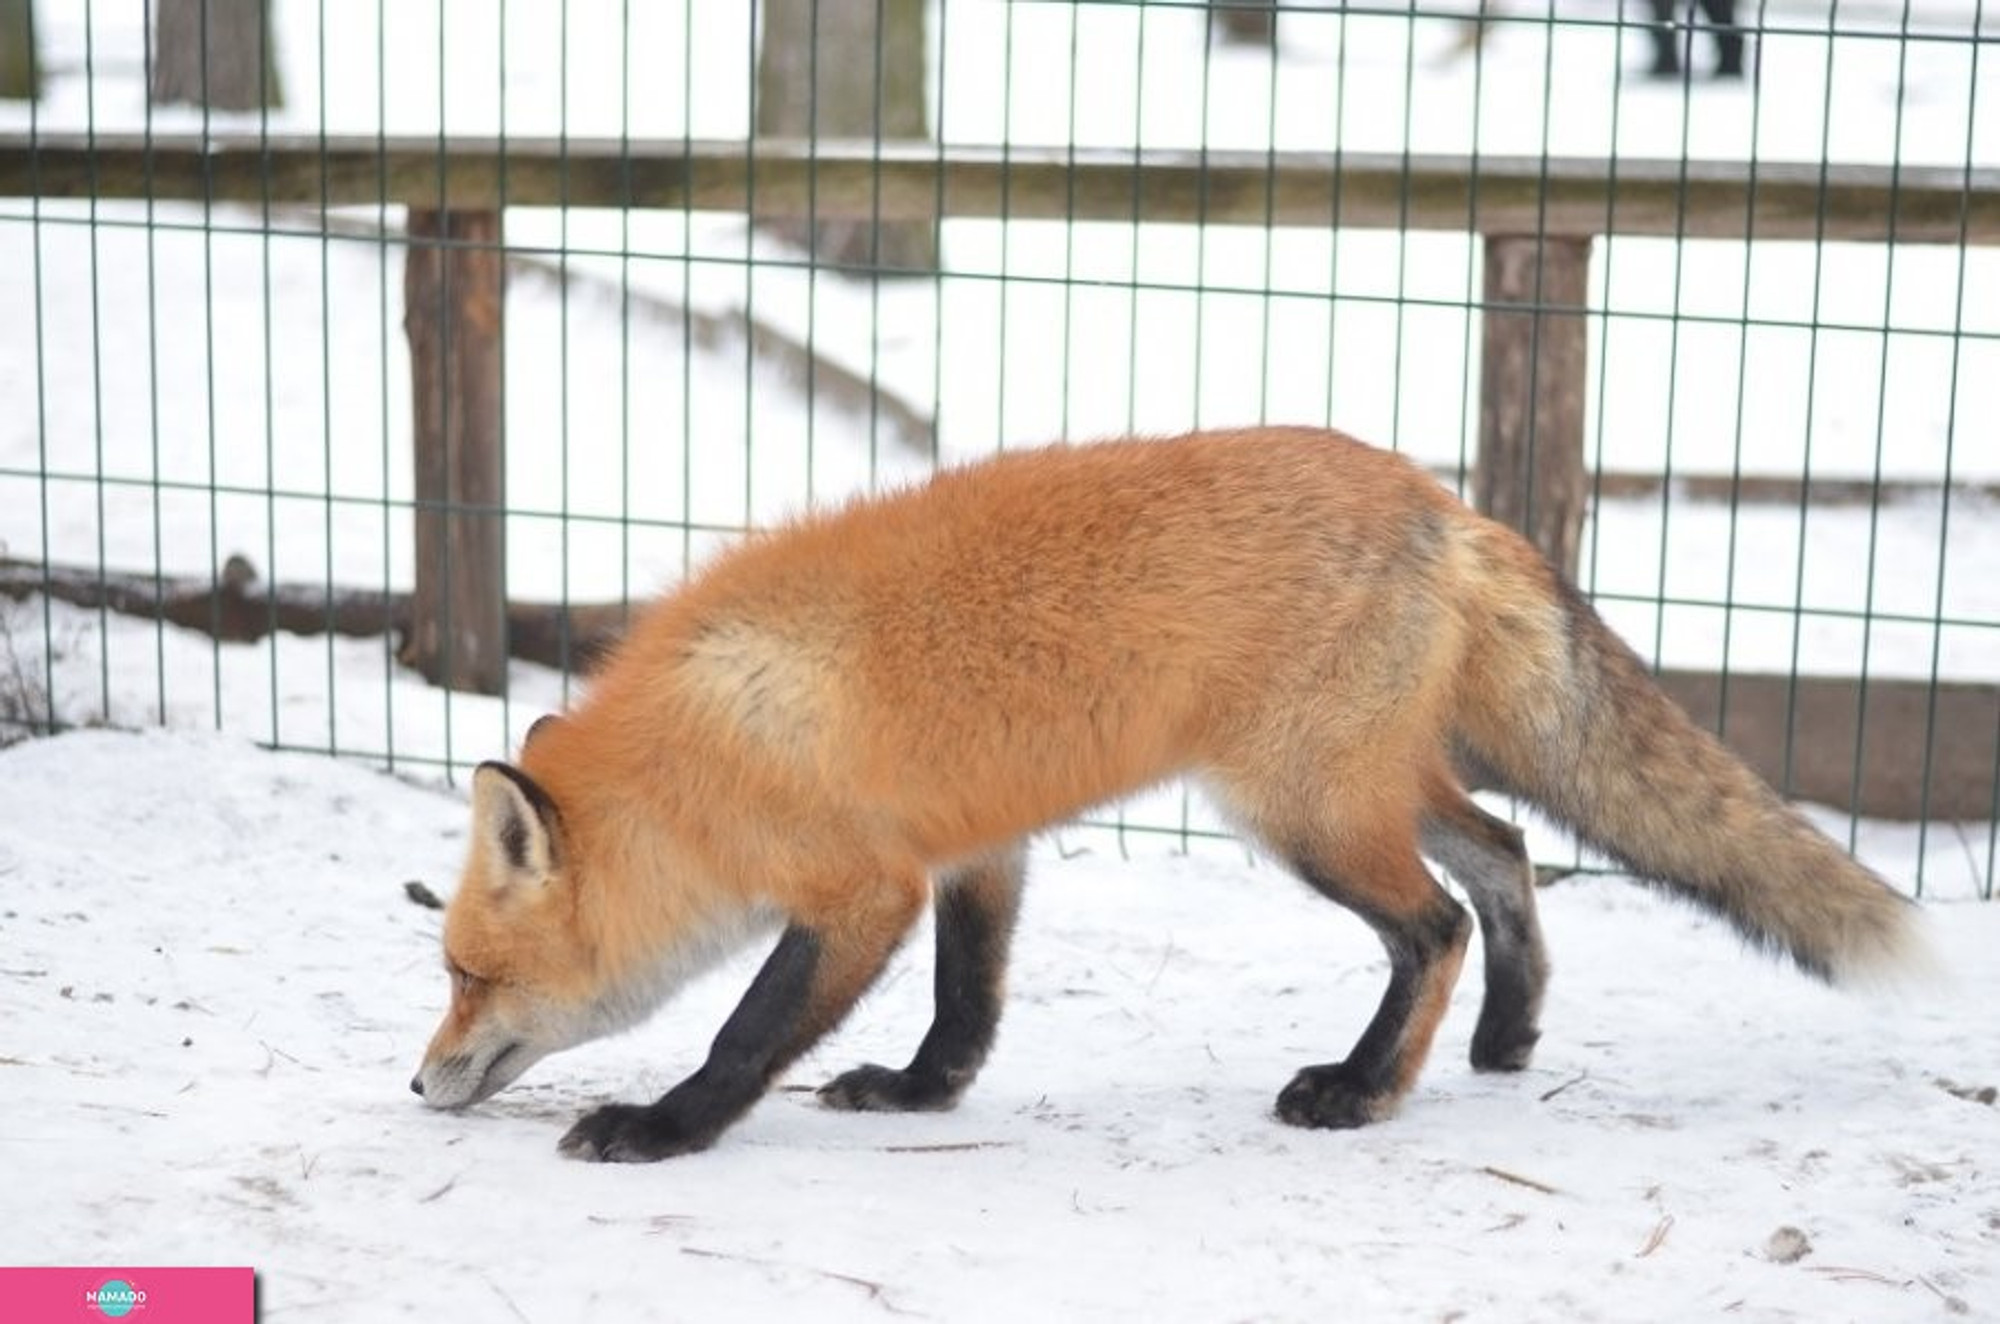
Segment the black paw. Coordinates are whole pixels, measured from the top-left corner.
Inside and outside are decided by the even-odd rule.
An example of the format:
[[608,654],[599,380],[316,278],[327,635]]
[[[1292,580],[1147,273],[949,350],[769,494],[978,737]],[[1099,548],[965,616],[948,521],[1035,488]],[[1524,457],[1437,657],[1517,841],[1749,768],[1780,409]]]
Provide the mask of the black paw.
[[1477,1070],[1488,1072],[1509,1072],[1523,1070],[1530,1064],[1540,1032],[1533,1024],[1510,1018],[1487,1018],[1483,1014],[1472,1039],[1470,1054],[1471,1065]]
[[952,1107],[963,1088],[963,1082],[953,1082],[949,1077],[920,1074],[870,1064],[845,1072],[819,1089],[818,1097],[825,1106],[846,1111],[940,1111]]
[[654,1106],[607,1104],[587,1113],[564,1135],[557,1148],[566,1156],[590,1162],[650,1162],[707,1148],[714,1138],[712,1134],[696,1134]]
[[1343,1063],[1303,1068],[1278,1096],[1276,1110],[1280,1119],[1290,1125],[1313,1128],[1344,1129],[1363,1126],[1384,1119],[1394,1111],[1396,1097],[1378,1089],[1366,1088]]

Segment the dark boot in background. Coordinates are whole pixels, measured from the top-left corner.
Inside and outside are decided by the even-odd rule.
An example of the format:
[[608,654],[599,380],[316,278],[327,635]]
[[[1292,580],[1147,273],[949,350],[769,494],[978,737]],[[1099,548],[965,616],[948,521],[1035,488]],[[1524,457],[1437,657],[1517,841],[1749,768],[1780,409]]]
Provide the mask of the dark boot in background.
[[1700,0],[1702,11],[1711,25],[1717,48],[1718,56],[1715,73],[1718,78],[1741,78],[1744,73],[1745,38],[1735,19],[1735,0]]
[[1680,76],[1683,70],[1681,47],[1683,36],[1675,22],[1675,0],[1648,0],[1654,21],[1649,33],[1653,46],[1653,58],[1648,71],[1650,76],[1660,78]]

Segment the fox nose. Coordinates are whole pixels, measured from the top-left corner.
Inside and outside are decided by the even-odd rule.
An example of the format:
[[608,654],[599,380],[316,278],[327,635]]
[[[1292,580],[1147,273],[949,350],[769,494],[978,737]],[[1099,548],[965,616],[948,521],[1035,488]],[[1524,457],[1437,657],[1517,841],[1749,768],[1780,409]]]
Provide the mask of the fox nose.
[[424,1086],[420,1072],[418,1075],[412,1077],[410,1084],[410,1088],[413,1093],[420,1097],[424,1095]]

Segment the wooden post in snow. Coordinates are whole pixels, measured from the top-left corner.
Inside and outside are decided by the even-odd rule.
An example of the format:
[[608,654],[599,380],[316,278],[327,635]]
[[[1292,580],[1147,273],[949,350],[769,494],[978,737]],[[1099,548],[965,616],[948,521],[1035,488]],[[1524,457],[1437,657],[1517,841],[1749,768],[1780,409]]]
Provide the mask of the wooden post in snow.
[[36,100],[40,94],[40,74],[32,0],[0,0],[0,99]]
[[434,684],[491,695],[504,692],[507,661],[501,355],[504,284],[499,211],[444,211],[410,208],[405,278],[405,328],[410,347],[415,426],[415,576],[411,625],[402,658]]
[[155,104],[186,103],[233,111],[282,108],[284,99],[268,0],[155,0],[152,66],[149,72],[149,94]]
[[1583,446],[1587,353],[1586,303],[1591,239],[1575,237],[1488,235],[1485,242],[1480,434],[1474,490],[1476,508],[1524,533],[1566,576],[1576,577],[1587,491]]
[[[755,131],[758,136],[805,139],[816,147],[824,138],[879,143],[923,142],[930,137],[926,82],[928,52],[927,7],[922,0],[852,0],[844,5],[811,0],[761,0],[761,32],[755,100]],[[938,268],[938,230],[936,218],[886,220],[873,214],[861,218],[802,215],[770,220],[766,227],[808,250],[814,261],[900,275],[933,274]]]

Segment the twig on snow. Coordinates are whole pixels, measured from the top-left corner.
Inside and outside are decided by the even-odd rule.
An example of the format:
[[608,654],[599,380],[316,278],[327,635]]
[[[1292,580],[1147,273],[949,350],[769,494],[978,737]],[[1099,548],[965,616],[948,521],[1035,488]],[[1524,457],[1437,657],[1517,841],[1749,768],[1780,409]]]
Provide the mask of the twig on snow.
[[1635,1254],[1635,1258],[1647,1258],[1659,1250],[1664,1243],[1675,1222],[1673,1214],[1666,1214],[1658,1222],[1639,1251]]
[[1971,1308],[1964,1299],[1947,1292],[1922,1275],[1913,1275],[1908,1278],[1898,1278],[1863,1268],[1839,1266],[1815,1266],[1807,1270],[1842,1284],[1860,1282],[1907,1290],[1914,1286],[1920,1286],[1936,1296],[1949,1315],[1965,1316],[1971,1314]]
[[1876,1271],[1856,1266],[1819,1265],[1807,1267],[1806,1271],[1840,1284],[1865,1283],[1896,1288],[1906,1288],[1910,1286],[1909,1280],[1897,1279]]
[[1566,1091],[1588,1079],[1588,1072],[1581,1072],[1572,1078],[1552,1088],[1539,1096],[1539,1102],[1547,1103]]
[[1505,1182],[1516,1185],[1548,1195],[1555,1196],[1562,1193],[1559,1189],[1533,1179],[1490,1165],[1484,1165],[1479,1170],[1483,1173]]
[[750,1256],[683,1245],[680,1253],[698,1257],[734,1262],[770,1270],[787,1271],[802,1271],[827,1280],[842,1283],[859,1289],[883,1308],[895,1314],[907,1314],[912,1313],[894,1305],[882,1284],[856,1276],[806,1265],[797,1265]]
[[636,1223],[644,1225],[647,1235],[656,1235],[698,1223],[698,1218],[693,1215],[668,1213],[648,1216],[640,1219],[626,1219],[594,1214],[587,1215],[587,1221],[601,1226],[617,1226]]
[[309,1070],[316,1070],[285,1050],[274,1046],[266,1040],[259,1039],[259,1043],[267,1053],[266,1063],[255,1073],[261,1076],[268,1076],[272,1070],[276,1060],[280,1058],[293,1065]]
[[529,1319],[505,1290],[488,1275],[480,1274],[481,1278],[509,1309],[513,1316],[524,1324],[532,1324]]

